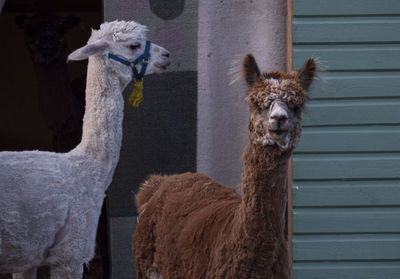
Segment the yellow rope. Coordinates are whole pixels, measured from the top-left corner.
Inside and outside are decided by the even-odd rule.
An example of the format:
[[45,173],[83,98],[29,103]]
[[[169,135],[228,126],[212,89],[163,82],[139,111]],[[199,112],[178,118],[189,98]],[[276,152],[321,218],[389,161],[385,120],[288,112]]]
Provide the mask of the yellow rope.
[[143,81],[134,81],[133,86],[133,90],[130,96],[128,101],[129,105],[136,107],[138,107],[142,101],[143,99],[143,92],[142,94],[143,88]]

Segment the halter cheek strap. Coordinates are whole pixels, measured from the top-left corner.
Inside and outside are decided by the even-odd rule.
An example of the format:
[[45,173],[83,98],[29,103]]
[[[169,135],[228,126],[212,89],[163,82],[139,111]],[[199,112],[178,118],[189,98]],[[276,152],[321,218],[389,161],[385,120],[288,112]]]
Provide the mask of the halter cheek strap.
[[[146,40],[146,44],[145,48],[144,53],[132,62],[120,57],[110,53],[108,54],[108,58],[119,62],[123,64],[132,68],[134,79],[137,81],[141,81],[143,78],[147,69],[149,58],[150,60],[150,52],[151,42]],[[140,73],[137,70],[136,65],[137,65],[142,63],[142,67]]]
[[[150,52],[151,42],[146,40],[146,44],[145,48],[144,53],[132,62],[120,57],[110,53],[106,56],[110,59],[117,61],[123,64],[132,68],[134,81],[133,86],[133,90],[128,100],[129,104],[137,108],[142,101],[143,97],[142,91],[143,89],[143,78],[146,72],[146,71],[150,57]],[[142,64],[140,74],[136,67],[137,64]]]

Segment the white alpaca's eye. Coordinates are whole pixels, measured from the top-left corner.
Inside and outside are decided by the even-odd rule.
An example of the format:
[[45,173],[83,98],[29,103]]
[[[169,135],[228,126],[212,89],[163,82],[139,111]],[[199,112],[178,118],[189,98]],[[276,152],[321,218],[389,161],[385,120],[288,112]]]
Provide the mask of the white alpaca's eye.
[[139,48],[140,48],[141,45],[139,44],[131,44],[133,45],[129,45],[129,48],[133,50],[135,50]]

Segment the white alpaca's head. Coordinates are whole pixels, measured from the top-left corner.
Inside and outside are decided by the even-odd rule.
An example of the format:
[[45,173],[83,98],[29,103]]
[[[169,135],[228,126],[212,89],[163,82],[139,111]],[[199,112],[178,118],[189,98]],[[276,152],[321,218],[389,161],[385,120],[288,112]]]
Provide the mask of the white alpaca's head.
[[[132,69],[129,67],[117,61],[108,58],[107,55],[110,53],[126,60],[132,62],[137,58],[144,53],[146,42],[146,37],[147,27],[132,21],[115,21],[102,23],[99,30],[92,30],[92,34],[86,45],[76,50],[68,56],[68,60],[82,60],[86,59],[90,56],[99,55],[104,57],[108,66],[117,73],[119,77],[128,82],[132,79]],[[165,48],[152,43],[150,49],[150,57],[145,75],[162,72],[170,65],[169,53]],[[140,64],[135,67],[140,73],[142,65]]]

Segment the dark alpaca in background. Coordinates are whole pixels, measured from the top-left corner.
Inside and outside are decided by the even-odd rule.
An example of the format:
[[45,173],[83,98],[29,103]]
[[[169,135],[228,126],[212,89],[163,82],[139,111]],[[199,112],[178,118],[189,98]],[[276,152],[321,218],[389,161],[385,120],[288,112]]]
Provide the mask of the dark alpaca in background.
[[78,26],[80,21],[78,17],[70,16],[62,17],[52,14],[46,14],[40,13],[30,17],[24,16],[17,17],[17,24],[24,30],[26,44],[31,55],[35,71],[38,91],[38,99],[43,118],[48,127],[53,134],[53,151],[60,152],[66,152],[71,150],[80,142],[82,133],[82,121],[84,110],[85,83],[86,77],[84,76],[73,81],[70,80],[66,61],[66,50],[67,44],[66,39],[66,35],[69,29]]

